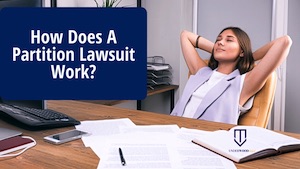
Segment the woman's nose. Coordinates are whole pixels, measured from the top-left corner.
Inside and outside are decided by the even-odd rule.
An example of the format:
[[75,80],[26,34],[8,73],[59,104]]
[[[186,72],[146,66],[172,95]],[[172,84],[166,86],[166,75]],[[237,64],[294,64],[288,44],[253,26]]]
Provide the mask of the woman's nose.
[[223,47],[224,44],[222,40],[221,39],[218,43],[218,45],[222,45]]

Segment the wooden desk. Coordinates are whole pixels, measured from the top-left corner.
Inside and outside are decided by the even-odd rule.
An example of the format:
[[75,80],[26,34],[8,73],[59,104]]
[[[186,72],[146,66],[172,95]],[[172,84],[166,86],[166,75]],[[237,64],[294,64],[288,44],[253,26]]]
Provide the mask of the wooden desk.
[[[81,140],[77,140],[60,145],[53,145],[43,141],[43,137],[52,134],[74,128],[75,127],[71,127],[38,131],[29,131],[18,128],[0,120],[0,127],[4,127],[22,131],[24,135],[32,136],[37,141],[37,145],[19,156],[14,158],[2,160],[0,162],[1,169],[12,168],[37,168],[58,168],[71,169],[78,168],[82,169],[89,168],[87,169],[97,168],[99,161],[99,159],[90,148],[85,148]],[[177,124],[182,127],[192,128],[211,131],[221,129],[228,129],[233,125],[205,121],[185,118],[147,112],[142,111],[125,109],[102,105],[76,101],[48,101],[48,108],[66,113],[82,121],[85,120],[113,119],[120,118],[130,118],[135,124],[140,125],[163,124]],[[261,168],[265,169],[288,168],[300,168],[300,151],[299,151],[289,153],[257,160],[235,165],[240,169],[250,169]],[[300,138],[300,134],[284,133],[296,138]]]

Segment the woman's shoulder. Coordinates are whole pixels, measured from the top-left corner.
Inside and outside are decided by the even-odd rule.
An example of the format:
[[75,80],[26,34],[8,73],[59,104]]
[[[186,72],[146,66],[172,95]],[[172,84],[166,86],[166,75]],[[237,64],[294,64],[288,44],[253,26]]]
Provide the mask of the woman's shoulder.
[[209,68],[211,67],[205,66],[201,68],[197,71],[196,76],[197,74],[201,74],[212,73],[213,71],[213,69]]

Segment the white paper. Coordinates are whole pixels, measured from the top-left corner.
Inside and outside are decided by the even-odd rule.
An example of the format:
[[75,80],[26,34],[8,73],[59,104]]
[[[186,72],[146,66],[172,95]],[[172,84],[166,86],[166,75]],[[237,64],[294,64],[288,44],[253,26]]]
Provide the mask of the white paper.
[[[172,168],[182,168],[177,160],[178,158],[173,148],[169,146],[167,142],[169,138],[174,136],[164,134],[164,135],[159,134],[157,135],[147,136],[143,133],[135,133],[135,139],[129,134],[128,136],[124,135],[123,136],[122,140],[116,139],[111,139],[107,147],[108,147],[107,151],[101,155],[101,160],[99,164],[98,168],[104,169],[131,168],[137,169],[150,168],[154,169],[157,168],[163,169]],[[118,149],[121,148],[126,162],[125,166],[122,165],[121,162]],[[161,138],[161,140],[156,138]]]
[[[142,142],[157,141],[155,142],[160,143],[163,141],[171,141],[176,140],[176,137],[178,132],[180,128],[176,125],[140,125],[132,126],[126,125],[128,126],[121,126],[119,130],[120,130],[119,134],[106,135],[104,136],[99,135],[91,137],[88,137],[83,140],[85,144],[86,145],[90,146],[97,155],[98,155],[101,159],[106,152],[108,146],[110,145],[107,145],[113,142],[122,143],[123,143],[127,140],[129,143],[133,143],[137,142],[138,143]],[[165,139],[162,138],[167,135],[169,136]]]
[[[140,168],[138,169],[148,168],[157,169],[155,168],[166,169],[172,168],[179,169],[197,169],[201,168],[218,169],[232,169],[236,168],[233,162],[198,145],[191,142],[192,138],[199,137],[211,132],[185,128],[180,128],[176,125],[136,125],[128,119],[117,119],[115,120],[83,121],[80,126],[76,126],[77,129],[91,133],[93,134],[82,139],[85,145],[91,147],[97,156],[101,159],[97,168],[105,169],[132,168]],[[119,148],[121,148],[126,162],[126,166],[122,166],[119,154]]]
[[235,169],[236,167],[233,162],[217,154],[202,147],[191,142],[192,139],[196,137],[201,137],[206,135],[204,134],[210,133],[209,131],[197,130],[195,129],[181,128],[178,134],[177,133],[178,142],[179,142],[176,147],[175,147],[179,156],[179,160],[181,161],[181,165],[183,166],[183,169],[197,169],[201,168],[214,169]]
[[131,127],[136,125],[129,119],[127,118],[123,118],[121,119],[112,119],[104,120],[86,121],[82,121],[80,125],[75,125],[76,129],[90,133],[91,134],[85,137],[82,137],[82,139],[86,147],[90,147],[89,146],[94,144],[95,139],[93,138],[96,136],[101,136],[97,139],[98,141],[97,142],[99,145],[99,139],[102,137],[108,136],[110,135],[119,134],[121,133],[120,128],[125,127]]
[[168,133],[177,133],[179,130],[180,129],[178,125],[135,125],[137,126],[125,127],[120,128],[121,132],[124,133],[143,132],[151,132]]

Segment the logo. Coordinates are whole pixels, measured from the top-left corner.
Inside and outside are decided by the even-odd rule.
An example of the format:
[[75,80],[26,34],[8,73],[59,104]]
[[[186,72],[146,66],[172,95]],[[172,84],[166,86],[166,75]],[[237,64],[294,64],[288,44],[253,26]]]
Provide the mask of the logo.
[[247,133],[246,129],[234,129],[234,140],[236,143],[237,144],[241,147],[246,141],[247,139]]

